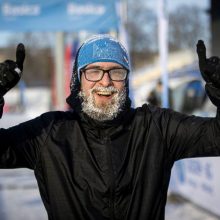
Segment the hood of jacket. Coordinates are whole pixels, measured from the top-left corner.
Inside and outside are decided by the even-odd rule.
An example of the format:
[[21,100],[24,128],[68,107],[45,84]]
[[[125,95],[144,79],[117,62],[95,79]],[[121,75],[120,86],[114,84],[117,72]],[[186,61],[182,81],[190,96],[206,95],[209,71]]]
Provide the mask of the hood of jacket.
[[[79,97],[79,93],[81,88],[79,76],[79,60],[78,60],[82,49],[87,42],[87,40],[85,43],[81,45],[76,54],[75,61],[73,67],[72,75],[70,85],[70,94],[67,98],[66,101],[71,108],[76,112],[81,115],[83,114],[82,109],[82,99]],[[131,106],[131,101],[129,97],[129,83],[128,76],[125,84],[126,90],[126,100],[124,106],[122,106],[122,110],[118,115],[113,122],[114,124],[114,122],[118,121],[119,118],[122,118],[122,116]],[[112,122],[106,122],[104,123],[111,124]],[[103,35],[104,37],[107,35]],[[102,121],[101,124],[103,124]]]

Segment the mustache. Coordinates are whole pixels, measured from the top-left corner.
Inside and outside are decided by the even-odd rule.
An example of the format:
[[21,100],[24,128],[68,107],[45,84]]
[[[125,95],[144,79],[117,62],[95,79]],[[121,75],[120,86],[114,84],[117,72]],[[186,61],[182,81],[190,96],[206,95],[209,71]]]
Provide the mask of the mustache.
[[92,88],[90,91],[90,93],[101,92],[107,92],[118,93],[119,91],[119,90],[112,86],[106,87],[99,86],[99,87]]

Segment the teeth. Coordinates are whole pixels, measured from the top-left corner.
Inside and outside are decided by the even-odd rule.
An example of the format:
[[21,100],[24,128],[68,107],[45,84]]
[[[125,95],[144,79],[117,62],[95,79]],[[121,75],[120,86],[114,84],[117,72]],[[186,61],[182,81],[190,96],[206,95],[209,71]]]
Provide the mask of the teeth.
[[99,95],[104,95],[108,96],[112,94],[111,92],[107,92],[101,91],[96,93]]

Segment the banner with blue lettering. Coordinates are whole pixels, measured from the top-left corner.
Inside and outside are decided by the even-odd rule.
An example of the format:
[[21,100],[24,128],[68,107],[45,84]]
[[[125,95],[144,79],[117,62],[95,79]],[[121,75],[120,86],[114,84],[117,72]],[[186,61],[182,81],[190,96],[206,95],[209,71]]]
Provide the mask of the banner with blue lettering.
[[217,215],[220,216],[220,211],[219,207],[220,201],[220,189],[219,187],[220,173],[216,172],[219,168],[219,159],[217,156],[216,158],[212,157],[212,159],[208,158],[201,158],[189,159],[181,160],[176,162],[172,172],[171,185],[170,183],[171,188],[171,192],[173,192],[183,196],[183,197],[188,199],[196,204]]
[[75,32],[83,30],[97,32],[105,32],[113,30],[117,30],[119,25],[119,17],[116,9],[118,0],[49,0],[0,0],[0,5],[1,9],[0,16],[0,31],[58,31]]

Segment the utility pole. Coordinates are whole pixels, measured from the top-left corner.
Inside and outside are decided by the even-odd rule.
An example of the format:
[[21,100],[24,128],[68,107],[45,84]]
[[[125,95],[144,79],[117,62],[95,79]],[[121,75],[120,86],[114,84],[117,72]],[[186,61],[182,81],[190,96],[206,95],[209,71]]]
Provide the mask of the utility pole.
[[65,106],[65,96],[64,77],[64,32],[57,32],[56,35],[55,55],[55,88],[56,100],[56,104],[55,108],[61,110],[63,110]]
[[167,66],[168,52],[168,19],[166,5],[166,0],[158,0],[158,14],[157,12],[158,20],[158,31],[159,51],[160,61],[161,75],[163,88],[162,99],[162,106],[166,108],[169,107],[169,101],[168,96],[169,98],[168,81],[168,70]]

